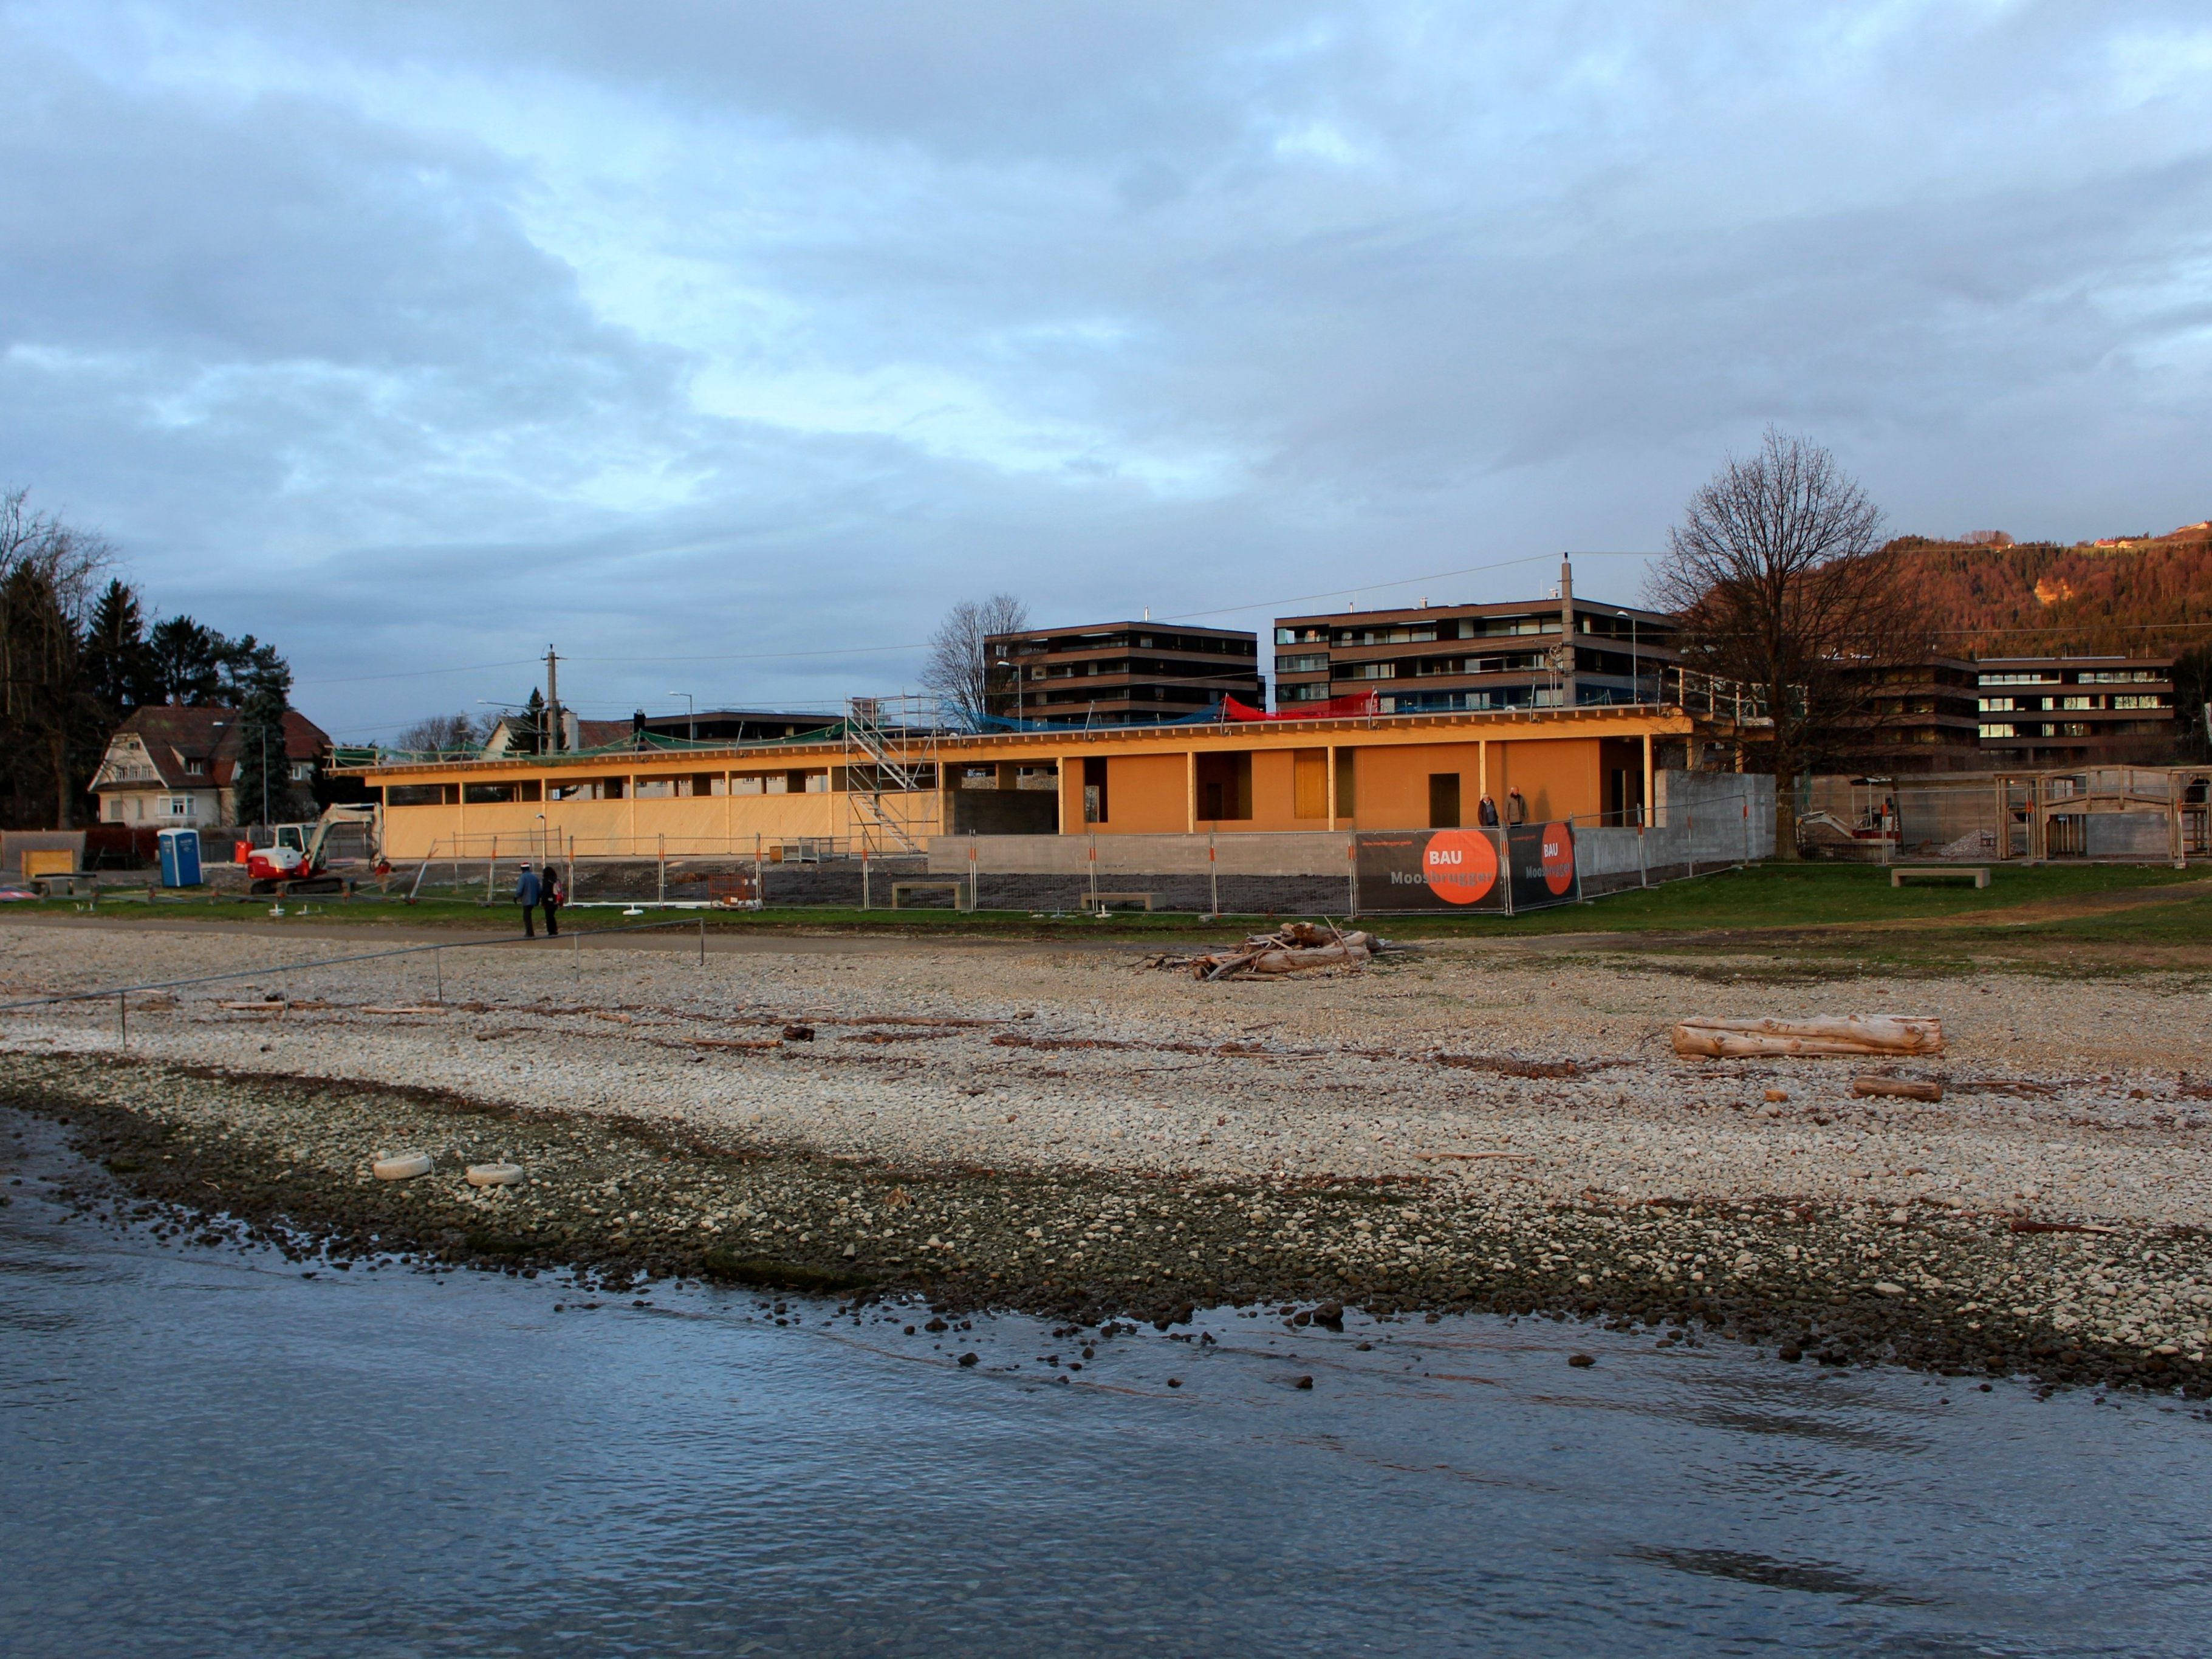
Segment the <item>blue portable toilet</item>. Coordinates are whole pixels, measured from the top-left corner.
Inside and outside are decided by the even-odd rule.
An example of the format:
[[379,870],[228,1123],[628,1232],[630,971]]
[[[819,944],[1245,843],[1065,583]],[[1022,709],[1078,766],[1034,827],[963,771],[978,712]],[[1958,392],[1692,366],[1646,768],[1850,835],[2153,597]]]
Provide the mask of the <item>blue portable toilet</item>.
[[196,829],[168,829],[159,831],[158,840],[161,883],[166,887],[197,886],[202,883],[199,842]]

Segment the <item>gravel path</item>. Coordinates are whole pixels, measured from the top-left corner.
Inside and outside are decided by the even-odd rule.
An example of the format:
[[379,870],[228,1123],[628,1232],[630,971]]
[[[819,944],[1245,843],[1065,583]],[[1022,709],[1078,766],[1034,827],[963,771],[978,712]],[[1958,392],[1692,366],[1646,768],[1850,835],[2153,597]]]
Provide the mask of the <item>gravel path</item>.
[[[1317,1234],[1305,1265],[1371,1284],[1376,1263],[1443,1274],[1498,1260],[1498,1243],[1563,1227],[1553,1249],[1514,1250],[1514,1269],[1555,1272],[1560,1297],[1607,1310],[1754,1289],[1801,1318],[1775,1277],[1814,1295],[1841,1274],[1866,1306],[1911,1304],[2014,1354],[2055,1343],[2191,1370],[2203,1364],[2212,1290],[2203,1238],[2212,1206],[2212,999],[2182,979],[1959,978],[1780,983],[1767,963],[1577,958],[1439,945],[1354,977],[1207,986],[1146,966],[1142,953],[1021,945],[896,952],[710,953],[705,964],[665,951],[569,948],[446,951],[443,1012],[414,1012],[434,995],[428,958],[290,973],[132,1000],[125,1052],[112,1001],[0,1015],[0,1045],[13,1056],[127,1055],[140,1062],[417,1089],[569,1119],[638,1120],[708,1148],[907,1168],[1170,1181],[1178,1191],[1403,1188],[1422,1193],[1423,1215]],[[1666,1028],[1686,1014],[1883,1012],[1941,1015],[1949,1054],[1900,1070],[1946,1082],[1941,1105],[1851,1100],[1858,1060],[1679,1061]],[[0,925],[0,990],[9,997],[222,971],[343,951],[328,941]],[[1066,1276],[1080,1234],[1053,1244],[1049,1210],[1024,1213],[1033,1266]],[[267,994],[296,999],[282,1016],[222,1007]],[[1831,1241],[1774,1231],[1817,1218],[1844,1230]],[[1934,1241],[1900,1255],[1897,1229]],[[1650,1229],[1696,1227],[1670,1245]],[[1005,1286],[1019,1252],[990,1268]]]

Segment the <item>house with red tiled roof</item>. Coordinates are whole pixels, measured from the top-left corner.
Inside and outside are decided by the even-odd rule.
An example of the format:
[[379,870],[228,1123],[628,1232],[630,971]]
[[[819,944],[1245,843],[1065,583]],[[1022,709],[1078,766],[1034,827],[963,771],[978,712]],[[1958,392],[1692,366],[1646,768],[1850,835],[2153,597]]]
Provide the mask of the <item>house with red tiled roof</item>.
[[[239,822],[234,795],[240,716],[236,710],[217,708],[158,706],[136,709],[114,732],[90,789],[99,798],[100,822],[136,826],[216,828]],[[326,734],[295,710],[285,714],[285,775],[297,790],[310,785],[331,744]],[[260,814],[257,802],[246,817],[258,821]]]

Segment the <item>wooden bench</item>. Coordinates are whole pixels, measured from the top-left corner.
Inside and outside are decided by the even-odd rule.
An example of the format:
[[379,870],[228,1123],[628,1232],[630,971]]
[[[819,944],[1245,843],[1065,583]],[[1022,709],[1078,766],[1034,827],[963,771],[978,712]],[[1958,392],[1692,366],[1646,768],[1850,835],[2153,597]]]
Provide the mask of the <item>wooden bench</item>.
[[1927,879],[1971,878],[1976,889],[1986,889],[1990,884],[1990,870],[1985,867],[1929,866],[1892,866],[1891,872],[1893,888],[1900,888],[1907,878]]
[[1099,908],[1107,908],[1117,904],[1141,906],[1147,913],[1154,909],[1156,895],[1151,892],[1101,892],[1095,896],[1095,902]]
[[896,881],[891,884],[891,908],[902,908],[902,897],[908,893],[928,890],[950,891],[954,896],[954,908],[966,912],[974,908],[967,881],[956,879],[948,881],[908,880]]

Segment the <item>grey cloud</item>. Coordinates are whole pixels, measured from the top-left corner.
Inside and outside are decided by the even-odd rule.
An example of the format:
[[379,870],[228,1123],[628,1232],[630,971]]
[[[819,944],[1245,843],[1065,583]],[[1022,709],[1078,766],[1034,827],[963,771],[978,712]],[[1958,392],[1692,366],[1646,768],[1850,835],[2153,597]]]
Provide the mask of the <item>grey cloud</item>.
[[[608,706],[661,696],[676,666],[700,695],[817,700],[910,677],[910,658],[787,654],[918,640],[949,598],[1013,586],[1049,616],[1215,609],[1572,546],[1650,547],[1722,449],[1777,419],[1834,443],[1906,527],[2089,532],[2198,517],[2211,185],[2203,76],[2169,73],[2130,42],[2197,26],[2185,7],[1813,8],[907,6],[767,5],[213,7],[0,14],[30,99],[0,137],[0,441],[9,472],[96,520],[131,553],[157,600],[287,641],[319,719],[356,730],[528,684],[521,674],[331,685],[362,674],[531,656],[556,636]],[[1459,584],[1504,593],[1550,580],[1540,564]]]

